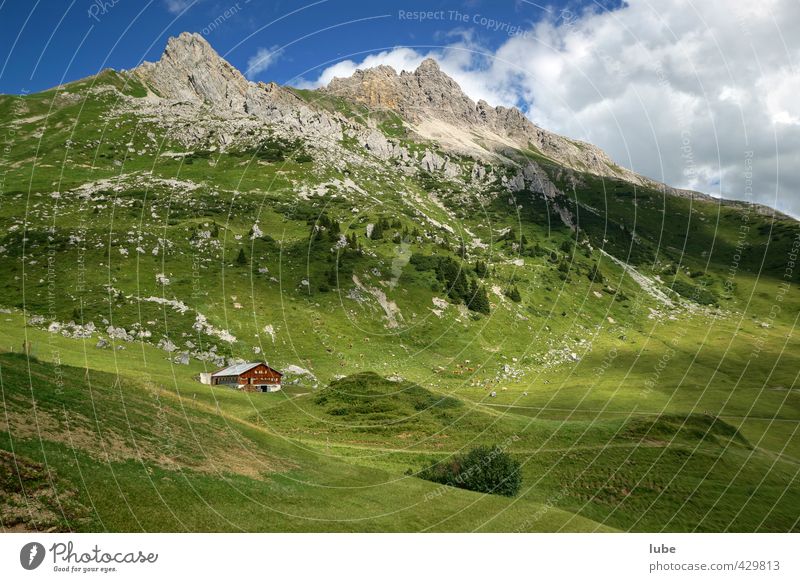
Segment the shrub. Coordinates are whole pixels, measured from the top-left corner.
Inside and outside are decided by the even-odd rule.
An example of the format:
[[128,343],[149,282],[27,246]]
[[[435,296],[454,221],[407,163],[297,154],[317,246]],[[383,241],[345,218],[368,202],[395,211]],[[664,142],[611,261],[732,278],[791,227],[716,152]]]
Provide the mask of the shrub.
[[471,288],[471,297],[467,305],[468,309],[477,313],[488,314],[490,313],[490,304],[484,285],[479,285],[473,281]]
[[718,305],[718,299],[712,291],[700,285],[696,286],[688,283],[677,278],[672,284],[671,288],[680,295],[690,300],[703,305]]
[[587,275],[590,281],[595,282],[601,284],[604,282],[604,277],[595,263],[590,269]]
[[498,446],[479,446],[464,455],[458,455],[445,462],[438,462],[420,472],[420,478],[443,484],[479,492],[497,494],[512,497],[517,494],[521,486],[520,464]]
[[516,285],[514,285],[504,291],[505,296],[511,300],[518,303],[521,301],[521,295]]
[[[490,303],[485,288],[474,279],[470,280],[467,276],[467,266],[458,262],[449,256],[423,255],[414,253],[410,259],[410,263],[419,271],[426,271],[431,270],[435,272],[438,284],[431,286],[432,290],[436,291],[442,288],[446,289],[448,297],[454,303],[464,303],[472,311],[486,314],[490,313]],[[488,269],[484,263],[483,267]]]

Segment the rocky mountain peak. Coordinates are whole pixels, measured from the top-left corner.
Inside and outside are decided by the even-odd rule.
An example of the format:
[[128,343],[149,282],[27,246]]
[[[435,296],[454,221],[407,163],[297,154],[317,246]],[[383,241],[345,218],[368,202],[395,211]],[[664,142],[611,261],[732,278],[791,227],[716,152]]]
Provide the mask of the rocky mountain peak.
[[422,61],[414,73],[419,75],[440,72],[441,70],[436,60],[432,58],[428,57]]
[[370,107],[394,109],[408,120],[416,122],[434,115],[447,117],[455,121],[466,121],[474,116],[475,105],[462,91],[456,82],[442,71],[435,59],[427,58],[412,72],[403,71],[399,74],[391,67],[383,65],[373,68],[356,71],[350,78],[335,78],[323,90]]
[[208,102],[238,108],[242,106],[249,83],[240,72],[221,57],[200,34],[184,32],[178,36],[170,38],[160,60],[154,63],[146,62],[132,71],[137,75],[160,96],[178,100],[196,102]]
[[475,102],[464,93],[456,81],[445,73],[434,59],[427,58],[412,72],[402,71],[399,75],[390,67],[384,66],[358,71],[349,78],[335,78],[322,90],[373,108],[392,109],[407,121],[420,137],[438,142],[440,146],[463,154],[485,157],[504,152],[511,148],[527,151],[532,150],[568,167],[605,176],[613,176],[640,183],[642,178],[618,166],[600,149],[544,130],[533,123],[516,107],[492,106],[484,100]]
[[200,62],[216,60],[221,58],[205,39],[200,35],[196,33],[183,32],[176,37],[170,37],[168,41],[162,57],[176,61],[183,61]]
[[[617,176],[639,183],[640,177],[615,165],[600,148],[571,140],[537,127],[517,108],[493,107],[483,100],[476,103],[464,93],[456,81],[445,73],[434,59],[428,57],[412,72],[398,72],[386,65],[357,71],[349,78],[335,78],[322,90],[375,109],[389,109],[397,112],[422,139],[433,141],[446,150],[481,158],[501,156],[511,148],[526,151],[532,150],[568,167],[606,176]],[[194,33],[184,33],[170,39],[161,58],[156,63],[144,63],[132,71],[161,99],[201,105],[208,104],[219,110],[267,118],[293,119],[300,111],[302,119],[310,119],[312,112],[292,91],[274,84],[252,83],[217,53],[201,35]],[[323,112],[315,112],[320,124],[330,129],[337,125]]]

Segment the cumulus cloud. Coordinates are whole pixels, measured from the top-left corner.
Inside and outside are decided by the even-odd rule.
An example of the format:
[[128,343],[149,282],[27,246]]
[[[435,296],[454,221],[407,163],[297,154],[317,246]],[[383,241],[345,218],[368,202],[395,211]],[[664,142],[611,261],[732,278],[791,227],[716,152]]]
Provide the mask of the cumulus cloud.
[[[368,56],[359,62],[344,61],[328,68],[312,84],[325,84],[334,76],[346,76],[356,69],[384,63],[410,71],[424,58],[432,55],[474,100],[482,98],[493,104],[518,104],[535,123],[550,130],[594,143],[607,151],[619,164],[671,185],[699,190],[714,195],[762,202],[800,217],[800,38],[791,27],[800,20],[800,4],[794,0],[767,0],[757,3],[716,0],[659,2],[650,0],[630,0],[612,11],[553,12],[521,34],[511,37],[491,52],[479,46],[467,34],[423,55],[405,47]],[[746,190],[750,159],[755,191]]]
[[247,67],[245,73],[248,78],[253,78],[266,70],[276,62],[282,55],[282,50],[277,45],[270,48],[259,48],[256,53],[249,58],[247,62]]
[[349,60],[341,61],[324,69],[316,79],[310,80],[302,79],[297,84],[302,88],[314,88],[327,85],[334,77],[349,77],[358,69],[366,69],[381,65],[389,65],[397,71],[414,71],[425,58],[434,58],[439,64],[441,69],[455,80],[470,97],[476,100],[483,99],[493,104],[509,106],[517,104],[517,97],[506,79],[495,78],[490,69],[492,57],[491,53],[475,41],[469,31],[457,30],[447,35],[448,44],[439,49],[422,52],[409,48],[401,47],[368,55],[359,61]]

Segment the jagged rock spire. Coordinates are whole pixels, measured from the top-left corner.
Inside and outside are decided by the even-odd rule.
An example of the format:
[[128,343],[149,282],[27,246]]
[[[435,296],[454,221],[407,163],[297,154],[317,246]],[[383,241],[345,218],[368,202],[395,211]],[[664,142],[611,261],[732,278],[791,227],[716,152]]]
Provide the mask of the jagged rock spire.
[[151,88],[161,96],[179,100],[209,102],[216,104],[224,103],[237,110],[243,106],[249,83],[240,72],[221,57],[202,36],[196,33],[185,32],[168,40],[166,48],[160,60],[155,63],[144,63],[133,71],[144,79]]

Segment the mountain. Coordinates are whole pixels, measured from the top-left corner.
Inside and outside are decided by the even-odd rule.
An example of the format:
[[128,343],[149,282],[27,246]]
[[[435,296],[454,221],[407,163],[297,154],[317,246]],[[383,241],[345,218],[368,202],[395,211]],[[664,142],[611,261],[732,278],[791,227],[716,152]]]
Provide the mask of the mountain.
[[[348,79],[335,78],[323,91],[349,101],[363,104],[372,109],[395,111],[409,124],[420,138],[432,140],[449,151],[497,161],[506,149],[530,149],[565,166],[601,176],[618,177],[640,184],[651,182],[618,166],[599,148],[545,131],[531,123],[517,108],[491,107],[484,101],[473,103],[450,77],[443,73],[434,59],[426,59],[413,73],[403,72],[399,75],[389,66],[381,66],[356,73]],[[200,35],[184,33],[169,40],[162,58],[156,63],[144,63],[132,72],[159,96],[174,101],[210,104],[227,112],[248,114],[269,119],[271,110],[280,105],[297,109],[301,105],[291,99],[291,92],[275,84],[252,83],[216,53]]]
[[[409,73],[378,66],[314,90],[249,81],[195,33],[170,39],[160,60],[125,71],[108,70],[34,95],[0,95],[0,123],[14,139],[3,149],[0,237],[0,365],[4,401],[0,435],[0,464],[29,475],[0,487],[0,521],[24,528],[193,530],[236,529],[415,531],[420,529],[525,531],[552,530],[788,531],[797,528],[796,447],[798,343],[795,330],[800,224],[768,208],[677,190],[617,166],[599,148],[536,127],[519,110],[475,103],[430,59]],[[514,500],[439,487],[417,477],[423,467],[493,443],[505,448],[523,467],[522,494]],[[230,363],[263,359],[286,375],[284,392],[255,395],[199,384],[199,373]],[[20,510],[25,480],[31,481],[37,516]],[[41,484],[45,467],[60,496]]]
[[334,78],[324,90],[374,109],[395,110],[409,123],[420,138],[434,140],[451,151],[493,160],[507,149],[529,149],[567,167],[603,176],[618,177],[637,183],[645,183],[642,178],[617,166],[603,151],[590,144],[568,139],[535,126],[516,108],[492,107],[484,101],[473,102],[449,76],[442,72],[435,60],[428,58],[412,73],[404,71],[398,75],[391,67],[381,66],[364,71],[358,70],[349,79]]

